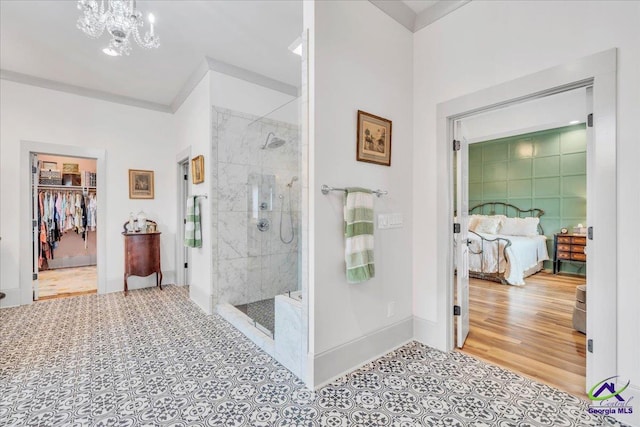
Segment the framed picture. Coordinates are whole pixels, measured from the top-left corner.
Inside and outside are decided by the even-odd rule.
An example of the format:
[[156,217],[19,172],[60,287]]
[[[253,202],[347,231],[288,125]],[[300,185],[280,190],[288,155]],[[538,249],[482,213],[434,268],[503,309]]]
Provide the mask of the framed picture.
[[192,180],[193,184],[198,184],[204,182],[204,157],[201,155],[195,157],[191,160],[191,164]]
[[391,162],[391,147],[392,125],[391,121],[360,110],[358,110],[357,147],[357,160],[381,165],[390,166]]
[[135,170],[129,169],[129,199],[154,199],[154,172],[147,170]]

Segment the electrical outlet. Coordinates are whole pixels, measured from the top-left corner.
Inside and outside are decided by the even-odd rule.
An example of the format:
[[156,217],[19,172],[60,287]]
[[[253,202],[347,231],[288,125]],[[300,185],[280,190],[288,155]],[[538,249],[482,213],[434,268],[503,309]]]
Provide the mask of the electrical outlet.
[[389,301],[387,307],[387,317],[393,317],[395,314],[395,301]]

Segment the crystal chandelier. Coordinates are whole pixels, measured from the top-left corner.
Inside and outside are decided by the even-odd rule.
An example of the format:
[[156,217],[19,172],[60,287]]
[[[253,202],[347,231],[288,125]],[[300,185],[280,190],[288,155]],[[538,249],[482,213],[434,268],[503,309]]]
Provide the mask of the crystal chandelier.
[[105,54],[113,56],[129,55],[131,51],[130,35],[142,48],[159,48],[159,39],[154,33],[154,25],[155,19],[153,15],[149,14],[148,18],[150,26],[148,31],[142,37],[139,31],[144,25],[142,13],[137,10],[135,0],[88,0],[78,0],[78,8],[83,14],[79,19],[76,26],[92,38],[99,38],[103,33],[105,29],[112,37],[107,48],[102,49]]

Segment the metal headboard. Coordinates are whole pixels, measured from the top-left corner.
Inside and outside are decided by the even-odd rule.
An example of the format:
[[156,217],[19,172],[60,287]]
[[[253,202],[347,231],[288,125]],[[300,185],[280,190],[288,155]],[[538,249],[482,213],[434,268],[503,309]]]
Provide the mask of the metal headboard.
[[[522,209],[512,204],[501,202],[485,202],[469,209],[469,214],[492,215],[504,215],[508,217],[535,217],[539,218],[544,214],[544,210],[538,208]],[[541,235],[544,235],[544,230],[539,222],[538,228]],[[509,215],[509,213],[515,213],[515,215]]]

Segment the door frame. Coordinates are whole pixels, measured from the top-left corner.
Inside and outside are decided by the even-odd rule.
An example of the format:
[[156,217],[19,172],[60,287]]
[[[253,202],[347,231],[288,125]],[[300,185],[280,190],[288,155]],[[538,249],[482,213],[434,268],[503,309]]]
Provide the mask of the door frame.
[[446,207],[438,210],[437,223],[437,247],[441,248],[437,265],[438,322],[446,350],[452,350],[454,345],[453,292],[453,228],[451,224],[453,216],[452,142],[454,121],[475,114],[582,87],[593,86],[593,108],[594,120],[593,137],[587,142],[588,160],[593,167],[587,173],[587,215],[594,230],[595,239],[588,242],[589,257],[595,261],[586,264],[589,292],[587,302],[587,339],[593,339],[595,353],[587,352],[586,389],[588,385],[607,377],[617,375],[617,316],[610,313],[617,313],[617,279],[616,260],[617,238],[616,135],[616,97],[617,49],[614,48],[441,103],[437,105],[437,145],[438,173],[437,198],[438,206]]
[[[20,217],[19,224],[21,236],[28,236],[32,235],[31,204],[32,199],[31,182],[31,153],[44,154],[68,157],[91,158],[96,160],[97,188],[96,186],[97,202],[100,213],[97,217],[97,228],[96,232],[97,248],[97,294],[103,294],[107,292],[106,285],[106,237],[107,213],[108,207],[106,201],[107,182],[106,177],[106,150],[88,147],[63,145],[21,140],[20,145],[20,186],[19,207]],[[20,281],[20,305],[27,305],[33,303],[32,284],[32,266],[33,246],[32,239],[20,239],[20,259],[19,263]]]
[[184,182],[182,169],[185,162],[190,167],[189,163],[191,156],[191,146],[179,152],[176,156],[176,178],[177,182],[176,201],[176,219],[177,223],[175,248],[176,266],[176,283],[179,285],[188,285],[189,278],[182,266],[186,263],[190,263],[189,251],[185,252],[184,243],[184,225],[183,220],[185,213],[186,198],[190,195],[191,186],[187,178],[187,194],[183,194]]

